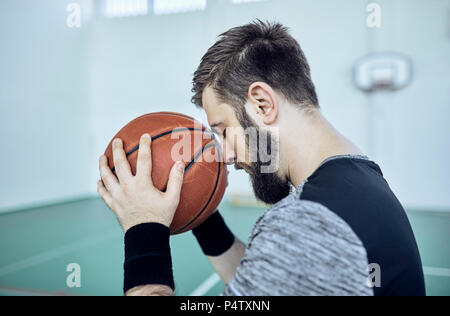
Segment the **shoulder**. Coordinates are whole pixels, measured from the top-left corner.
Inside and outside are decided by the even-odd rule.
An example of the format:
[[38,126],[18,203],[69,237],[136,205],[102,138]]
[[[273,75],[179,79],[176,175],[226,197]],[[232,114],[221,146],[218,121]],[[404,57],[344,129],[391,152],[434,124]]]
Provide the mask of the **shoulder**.
[[358,251],[362,255],[366,255],[361,241],[349,225],[340,217],[322,204],[310,201],[297,199],[294,195],[290,196],[268,209],[256,224],[250,237],[250,242],[263,233],[267,238],[274,237],[270,235],[275,235],[276,239],[286,239],[297,242],[303,245],[307,242],[313,245],[317,244],[322,245],[327,244],[327,241],[333,241],[335,248],[341,246],[345,248],[350,246],[356,248],[352,250]]
[[302,201],[291,195],[284,200],[270,208],[258,221],[254,228],[244,257],[237,271],[235,279],[230,282],[228,293],[233,289],[246,295],[371,295],[370,289],[365,286],[366,270],[368,265],[367,254],[360,240],[346,223],[323,205],[308,201]]

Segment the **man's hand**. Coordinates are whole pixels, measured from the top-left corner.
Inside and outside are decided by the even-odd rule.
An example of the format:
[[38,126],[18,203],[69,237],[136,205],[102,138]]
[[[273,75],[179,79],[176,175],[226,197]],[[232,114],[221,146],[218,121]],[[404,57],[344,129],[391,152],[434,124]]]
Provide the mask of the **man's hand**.
[[146,134],[141,137],[136,170],[136,177],[132,175],[131,168],[123,148],[123,144],[120,139],[116,139],[113,144],[113,148],[114,164],[117,176],[115,176],[109,167],[106,156],[101,156],[99,166],[101,178],[98,182],[98,192],[104,201],[115,214],[125,232],[137,225],[145,223],[159,223],[169,227],[171,224],[180,199],[180,194],[183,180],[185,165],[181,162],[176,163],[173,167],[171,171],[166,192],[162,192],[153,186],[151,177],[152,169],[151,146],[151,136]]

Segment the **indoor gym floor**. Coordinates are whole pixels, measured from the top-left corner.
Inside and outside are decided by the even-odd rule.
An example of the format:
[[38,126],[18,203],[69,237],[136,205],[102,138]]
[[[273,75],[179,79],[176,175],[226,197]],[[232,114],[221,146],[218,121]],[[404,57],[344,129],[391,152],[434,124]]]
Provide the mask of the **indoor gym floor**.
[[[123,234],[113,215],[99,198],[89,198],[75,201],[46,206],[0,215],[0,295],[122,295]],[[427,295],[450,295],[450,212],[435,212],[409,211],[408,215],[412,224],[419,246],[426,276]],[[217,295],[225,288],[200,250],[191,232],[171,238],[171,242],[176,288],[176,295]],[[253,225],[265,209],[254,207],[233,207],[226,201],[221,204],[220,209],[230,227],[245,242]],[[69,274],[65,268],[73,262],[81,266],[81,288],[70,289],[66,285],[66,279]]]

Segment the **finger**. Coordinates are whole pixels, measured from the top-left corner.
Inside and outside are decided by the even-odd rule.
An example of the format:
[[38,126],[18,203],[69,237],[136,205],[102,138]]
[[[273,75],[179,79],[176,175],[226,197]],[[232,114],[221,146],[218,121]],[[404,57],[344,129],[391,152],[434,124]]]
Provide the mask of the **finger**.
[[144,181],[148,181],[152,182],[151,175],[152,164],[151,149],[151,142],[152,140],[150,134],[145,134],[141,137],[138,155],[136,176],[141,177]]
[[111,193],[108,192],[103,183],[100,179],[97,183],[97,191],[100,196],[108,207],[111,209],[112,209],[112,201],[113,199]]
[[115,169],[120,183],[122,183],[126,182],[132,178],[131,168],[127,158],[123,147],[123,143],[121,139],[116,139],[113,143],[113,156]]
[[111,170],[108,164],[107,163],[107,159],[105,156],[101,156],[99,162],[99,169],[101,178],[106,188],[109,192],[112,192],[118,187],[119,183],[116,177]]
[[177,162],[172,168],[169,178],[166,194],[173,202],[178,204],[179,202],[184,175],[185,165],[183,162]]

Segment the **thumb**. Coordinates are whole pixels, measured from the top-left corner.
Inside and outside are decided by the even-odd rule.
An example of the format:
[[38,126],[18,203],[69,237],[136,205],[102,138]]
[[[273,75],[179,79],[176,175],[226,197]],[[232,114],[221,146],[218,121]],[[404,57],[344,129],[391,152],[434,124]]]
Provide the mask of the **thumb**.
[[172,199],[174,202],[179,203],[180,195],[184,177],[185,168],[185,164],[182,162],[178,162],[174,164],[170,173],[166,193],[170,199]]

